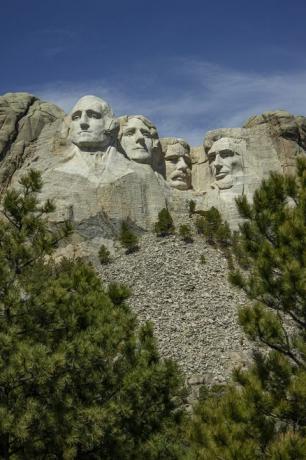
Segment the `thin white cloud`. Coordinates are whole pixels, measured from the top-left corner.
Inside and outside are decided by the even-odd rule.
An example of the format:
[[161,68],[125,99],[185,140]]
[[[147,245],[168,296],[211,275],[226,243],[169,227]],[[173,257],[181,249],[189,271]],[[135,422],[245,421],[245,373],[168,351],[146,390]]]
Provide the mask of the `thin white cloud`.
[[60,82],[29,89],[42,98],[55,103],[68,112],[79,97],[85,94],[95,94],[107,100],[112,106],[116,115],[129,114],[143,114],[152,120],[157,126],[161,137],[168,136],[183,137],[193,145],[200,144],[206,131],[223,127],[239,127],[249,116],[275,109],[284,109],[295,114],[306,114],[306,70],[293,73],[266,74],[251,73],[228,69],[210,63],[187,59],[172,59],[159,65],[164,71],[155,77],[143,75],[139,78],[129,72],[123,77],[81,83],[67,82]]

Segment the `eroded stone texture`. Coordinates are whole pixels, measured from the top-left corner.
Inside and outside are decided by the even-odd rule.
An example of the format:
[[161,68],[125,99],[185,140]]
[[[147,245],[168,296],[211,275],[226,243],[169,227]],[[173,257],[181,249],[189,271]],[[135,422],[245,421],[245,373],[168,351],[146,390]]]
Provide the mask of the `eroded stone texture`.
[[306,149],[306,117],[300,116],[295,116],[284,110],[275,111],[265,112],[259,115],[252,116],[244,123],[243,128],[251,128],[258,125],[263,124],[268,124],[273,132],[277,135],[296,142],[303,148]]
[[218,187],[221,190],[225,190],[234,186],[236,179],[244,174],[244,164],[243,162],[246,155],[246,143],[244,139],[237,138],[230,138],[224,137],[215,142],[207,153],[207,157],[211,174],[214,179],[214,186]]
[[67,219],[71,220],[80,236],[89,242],[95,238],[114,238],[122,220],[128,220],[140,229],[151,229],[161,209],[166,206],[168,187],[162,176],[152,169],[151,165],[138,163],[129,159],[118,142],[119,123],[106,102],[93,96],[87,96],[80,99],[70,113],[65,118],[45,127],[37,141],[35,153],[29,158],[25,165],[13,178],[16,185],[20,176],[29,168],[41,169],[44,185],[40,199],[53,198],[57,210],[51,217],[52,221],[59,222]]
[[[13,184],[30,167],[41,170],[45,184],[42,196],[55,198],[57,208],[54,220],[71,219],[81,227],[86,235],[97,235],[107,233],[123,219],[127,219],[144,229],[151,229],[161,208],[168,206],[170,211],[177,215],[185,214],[190,199],[194,199],[199,209],[206,209],[215,205],[233,227],[239,222],[234,198],[245,193],[250,199],[263,178],[267,177],[272,170],[286,173],[294,171],[296,156],[305,154],[306,138],[306,117],[296,117],[284,111],[267,112],[250,118],[243,128],[219,129],[207,133],[203,146],[192,148],[183,140],[178,138],[164,138],[160,144],[156,127],[145,117],[138,115],[115,118],[109,105],[104,101],[94,96],[86,96],[80,99],[67,117],[57,106],[40,101],[28,93],[10,93],[0,98],[0,185],[4,190],[14,175]],[[167,172],[167,183],[163,178]]]
[[[57,256],[84,256],[101,268],[97,256],[101,243],[109,246],[114,262],[100,271],[104,283],[116,280],[128,284],[133,290],[131,305],[141,321],[152,320],[162,355],[176,359],[195,384],[202,383],[204,377],[211,375],[210,383],[224,382],[235,365],[244,365],[248,359],[250,348],[237,323],[236,307],[246,301],[241,294],[228,285],[225,259],[219,251],[207,246],[199,236],[195,234],[193,246],[186,244],[176,235],[162,241],[149,232],[143,235],[140,251],[127,256],[115,238],[123,219],[127,219],[136,231],[151,230],[160,210],[167,206],[177,225],[191,223],[195,217],[188,218],[188,201],[193,198],[199,211],[215,206],[234,228],[239,221],[234,198],[244,193],[250,199],[263,178],[267,177],[271,171],[286,172],[293,170],[296,156],[305,155],[306,141],[306,118],[294,116],[282,111],[265,113],[249,119],[243,128],[219,129],[207,133],[202,147],[190,148],[185,142],[177,138],[163,139],[163,149],[168,167],[167,171],[168,183],[162,176],[163,159],[156,128],[142,116],[121,117],[121,129],[108,104],[99,98],[88,96],[81,99],[66,117],[61,110],[26,93],[7,94],[0,99],[0,184],[16,186],[21,175],[31,167],[41,171],[44,184],[40,199],[53,198],[56,205],[56,211],[51,217],[52,223],[70,219],[75,227],[75,232],[66,246],[59,249]],[[208,262],[204,266],[200,262],[201,253]],[[177,170],[181,176],[177,182],[175,175]]]
[[115,140],[119,127],[118,123],[113,114],[111,107],[102,99],[92,95],[88,95],[81,98],[72,109],[68,117],[68,123],[69,131],[68,138],[79,150],[88,154],[95,152],[99,152],[104,153],[111,145],[115,146],[116,142]]
[[35,143],[44,126],[64,116],[64,112],[53,104],[41,101],[32,95],[27,93],[8,93],[0,97],[0,191],[3,191],[8,185],[15,170],[21,167],[26,157],[32,153],[35,149]]
[[166,178],[170,186],[175,189],[182,190],[189,190],[192,186],[191,179],[192,181],[191,172],[192,164],[190,154],[190,146],[181,138],[170,137],[161,139],[162,149],[164,155],[166,168]]
[[236,227],[240,221],[235,203],[236,196],[244,194],[250,200],[263,179],[268,177],[271,171],[288,174],[294,172],[297,156],[305,154],[305,117],[295,117],[286,112],[269,112],[249,119],[244,128],[221,129],[210,131],[206,134],[203,144],[203,151],[199,148],[192,152],[194,164],[193,166],[194,188],[198,193],[195,200],[199,208],[206,209],[212,206],[217,207],[225,219],[229,221],[232,227]]
[[126,155],[132,161],[142,164],[150,165],[154,171],[156,171],[165,177],[165,163],[162,153],[160,141],[156,127],[145,117],[141,115],[133,115],[131,116],[123,116],[118,118],[120,125],[119,140]]
[[209,168],[207,168],[207,159],[205,154],[203,145],[195,147],[191,147],[190,154],[192,163],[192,167],[191,171],[192,175],[192,183],[193,189],[199,191],[204,189],[203,184],[209,183],[211,175],[210,174]]
[[255,116],[249,118],[244,125],[245,128],[251,128],[260,125],[265,125],[268,127],[270,135],[275,144],[275,148],[278,153],[279,160],[284,173],[293,173],[295,169],[296,157],[302,154],[306,151],[306,118],[302,116],[295,116],[286,111],[281,110],[277,111],[265,112],[263,114]]

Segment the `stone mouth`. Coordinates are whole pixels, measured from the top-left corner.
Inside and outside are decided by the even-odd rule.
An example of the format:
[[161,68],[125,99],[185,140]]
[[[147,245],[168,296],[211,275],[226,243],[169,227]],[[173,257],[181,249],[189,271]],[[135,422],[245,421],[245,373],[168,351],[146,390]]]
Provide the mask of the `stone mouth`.
[[218,180],[222,179],[229,174],[229,172],[224,172],[220,173],[215,176],[217,180]]
[[179,174],[174,176],[173,175],[172,180],[175,180],[186,181],[187,175],[185,174]]

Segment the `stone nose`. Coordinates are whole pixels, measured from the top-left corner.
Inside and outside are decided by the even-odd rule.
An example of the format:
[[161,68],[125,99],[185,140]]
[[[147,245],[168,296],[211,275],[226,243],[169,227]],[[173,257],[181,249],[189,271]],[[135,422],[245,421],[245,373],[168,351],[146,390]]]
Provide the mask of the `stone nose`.
[[84,130],[88,129],[89,126],[88,117],[86,113],[87,112],[83,112],[80,119],[80,123],[81,129],[86,129]]
[[136,130],[135,133],[134,138],[135,136],[135,142],[142,144],[144,144],[144,137],[140,130]]
[[81,121],[80,126],[82,130],[87,130],[89,128],[89,124],[86,122],[82,122]]
[[217,153],[214,161],[214,165],[217,167],[218,166],[222,166],[223,162],[221,156],[220,157],[219,153]]
[[215,168],[216,173],[220,172],[224,165],[224,163],[222,157],[218,154],[217,153],[215,160],[213,164],[214,170]]
[[188,166],[183,158],[180,158],[178,161],[177,165],[177,169],[184,171],[186,171],[188,167]]

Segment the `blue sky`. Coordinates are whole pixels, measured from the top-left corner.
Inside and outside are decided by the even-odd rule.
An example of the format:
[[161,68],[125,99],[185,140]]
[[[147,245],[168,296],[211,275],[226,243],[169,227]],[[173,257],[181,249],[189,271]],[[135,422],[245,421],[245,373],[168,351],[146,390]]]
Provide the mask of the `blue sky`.
[[200,144],[206,131],[210,129],[239,126],[250,116],[267,110],[283,108],[295,114],[306,115],[306,0],[258,0],[254,2],[238,0],[159,0],[151,1],[129,0],[123,1],[85,0],[8,0],[1,4],[0,39],[1,70],[0,75],[0,94],[11,91],[28,91],[42,98],[53,102],[68,111],[79,97],[86,94],[96,94],[111,104],[116,115],[131,114],[144,114],[157,125],[160,136],[182,136],[193,145]]

